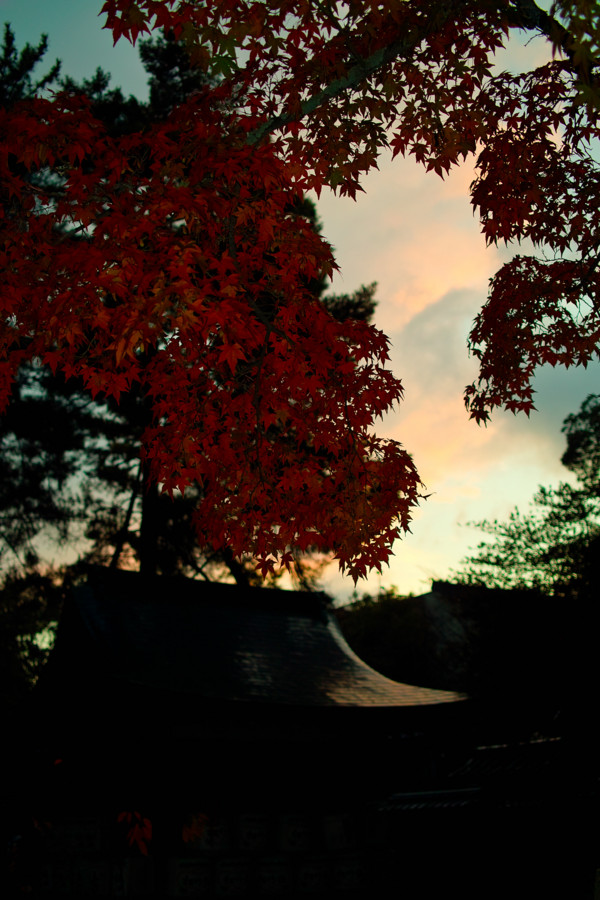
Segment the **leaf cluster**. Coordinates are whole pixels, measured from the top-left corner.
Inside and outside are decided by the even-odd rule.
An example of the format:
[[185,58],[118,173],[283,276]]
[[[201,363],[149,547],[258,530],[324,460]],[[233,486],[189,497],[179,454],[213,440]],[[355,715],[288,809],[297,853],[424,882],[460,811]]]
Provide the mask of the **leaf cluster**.
[[[481,375],[466,391],[467,409],[480,422],[497,406],[528,412],[533,408],[532,376],[541,364],[586,364],[598,354],[597,164],[590,148],[598,138],[598,117],[581,93],[597,91],[594,12],[581,0],[545,13],[531,0],[464,0],[440,5],[436,0],[332,3],[295,0],[193,3],[182,0],[105,0],[101,10],[115,39],[135,40],[158,30],[171,35],[170,55],[156,68],[161,117],[130,128],[106,126],[89,95],[69,89],[51,100],[31,97],[0,111],[0,178],[3,327],[0,336],[0,403],[5,407],[19,367],[31,358],[82,382],[93,397],[118,399],[133,390],[150,399],[153,416],[143,435],[145,465],[169,495],[200,485],[196,526],[216,544],[258,556],[263,573],[308,547],[334,548],[342,567],[358,577],[389,558],[393,540],[406,530],[422,488],[410,456],[398,443],[375,438],[373,426],[402,396],[401,384],[386,370],[387,340],[372,325],[331,316],[309,288],[332,274],[335,264],[330,246],[293,212],[307,190],[328,187],[353,197],[383,150],[409,155],[441,177],[473,154],[477,172],[470,194],[488,242],[532,241],[537,256],[518,255],[498,272],[469,341]],[[493,56],[515,27],[542,34],[562,56],[521,76],[493,72]],[[166,78],[187,97],[173,102],[158,83]],[[180,45],[198,73],[181,76]]]
[[[191,67],[182,46],[169,36],[142,44],[143,61],[151,76],[151,100],[148,108],[112,89],[103,71],[79,85],[65,78],[64,105],[115,141],[132,134],[132,155],[110,160],[126,170],[122,182],[107,183],[105,158],[94,164],[89,144],[70,145],[66,162],[60,154],[70,138],[59,137],[59,150],[10,173],[18,187],[17,208],[43,206],[23,234],[11,234],[16,252],[25,242],[41,251],[49,240],[47,271],[34,287],[31,336],[44,316],[46,333],[36,351],[29,341],[22,359],[35,358],[35,366],[21,363],[5,418],[7,465],[11,441],[19,455],[11,463],[25,485],[22,493],[32,507],[27,514],[13,483],[5,502],[4,540],[13,558],[31,566],[37,558],[40,536],[47,542],[55,531],[64,545],[82,536],[93,543],[87,559],[106,564],[150,557],[151,570],[171,574],[178,571],[205,576],[231,541],[225,526],[215,530],[214,505],[227,509],[228,495],[240,491],[239,476],[252,477],[250,517],[256,512],[259,496],[286,494],[290,514],[274,510],[272,500],[264,499],[265,516],[276,517],[271,530],[277,547],[285,540],[286,563],[295,567],[302,582],[310,582],[312,568],[299,563],[302,551],[329,550],[330,542],[312,523],[307,538],[295,543],[299,497],[333,476],[336,430],[366,421],[364,386],[379,377],[382,409],[398,394],[398,386],[384,369],[357,365],[361,357],[385,359],[387,342],[376,330],[361,334],[373,313],[375,284],[351,295],[323,297],[329,248],[320,238],[314,208],[295,191],[281,190],[276,198],[282,218],[295,223],[293,239],[277,236],[274,203],[275,173],[259,175],[252,196],[232,194],[227,185],[233,160],[223,157],[222,220],[212,221],[213,241],[195,220],[190,198],[203,210],[212,198],[214,173],[192,192],[188,180],[202,181],[188,159],[184,178],[163,179],[164,195],[151,197],[146,187],[172,151],[174,121],[186,122],[191,149],[198,129],[204,129],[208,161],[212,154],[207,123],[169,115],[161,77],[176,78],[168,102],[182,102],[187,92],[198,93],[208,78]],[[363,519],[371,503],[367,469],[378,469],[385,450],[375,441],[362,449],[351,434],[351,456],[357,466],[366,452]],[[327,377],[340,387],[347,372],[356,373],[356,386],[339,397],[337,413],[327,409]],[[275,238],[285,276],[277,286],[266,277],[264,259]],[[79,284],[88,321],[77,318],[66,333],[64,312]],[[259,237],[264,255],[252,263],[250,309],[238,286]],[[191,418],[201,422],[208,444],[197,446],[176,432],[181,424],[188,430]],[[185,448],[173,448],[179,459],[165,468],[160,456],[168,433]],[[141,306],[133,319],[128,300],[148,290],[154,314]],[[301,282],[295,310],[280,308],[293,278]],[[113,263],[98,286],[106,245],[113,240]],[[154,134],[152,154],[134,155],[146,139],[139,123]],[[151,230],[150,200],[159,205],[163,231]],[[122,193],[124,208],[111,220],[104,207]],[[150,466],[165,493],[156,497],[147,477]],[[131,202],[137,202],[137,220],[122,233]],[[70,195],[85,190],[76,212],[69,210]],[[146,442],[144,473],[136,460],[142,440]],[[74,156],[81,157],[81,166],[63,178]],[[329,361],[315,335],[331,342]],[[186,219],[164,211],[173,200]],[[172,372],[178,358],[183,363],[184,381]],[[106,379],[106,349],[116,370]],[[275,575],[273,553],[261,571]],[[162,385],[151,414],[154,379]],[[243,525],[245,538],[253,546],[253,525]],[[205,115],[213,123],[225,112],[220,108]],[[253,155],[243,142],[240,166]],[[67,333],[68,358],[57,349]],[[290,517],[290,531],[282,533],[282,516]],[[297,339],[289,337],[296,316],[299,322]],[[54,427],[45,434],[37,426],[50,420]],[[274,410],[284,393],[286,412]],[[236,562],[229,551],[228,567],[236,573]],[[54,432],[62,437],[59,445],[48,439]],[[344,470],[336,476],[343,494]],[[86,203],[96,203],[92,212],[82,212]],[[295,249],[301,239],[305,245],[300,256]],[[39,453],[30,440],[45,445]],[[148,259],[155,264],[149,280]],[[11,334],[21,346],[17,327]]]
[[567,448],[561,460],[577,477],[577,483],[562,482],[556,487],[540,487],[533,497],[529,511],[523,513],[516,508],[506,521],[492,520],[473,523],[493,540],[480,542],[475,554],[466,558],[457,574],[461,581],[506,589],[527,588],[561,598],[589,598],[595,595],[600,575],[598,568],[598,548],[600,544],[600,489],[598,461],[600,457],[600,395],[590,395],[577,413],[566,417],[563,430],[567,436]]

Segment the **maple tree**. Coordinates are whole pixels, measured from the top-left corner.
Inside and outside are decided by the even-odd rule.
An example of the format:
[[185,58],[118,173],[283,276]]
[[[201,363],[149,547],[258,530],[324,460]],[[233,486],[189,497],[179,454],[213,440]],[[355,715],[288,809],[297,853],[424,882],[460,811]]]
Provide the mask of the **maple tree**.
[[[242,585],[261,582],[250,557],[238,561],[228,548],[210,548],[190,525],[199,486],[191,485],[184,495],[171,499],[146,480],[139,459],[140,441],[149,413],[145,397],[135,386],[116,403],[113,398],[92,400],[75,377],[66,381],[59,371],[54,375],[48,368],[28,362],[19,369],[8,406],[0,420],[0,639],[3,679],[0,705],[17,712],[45,662],[64,598],[72,581],[81,575],[83,563],[130,567],[138,564],[146,574],[180,575],[209,579],[233,578]],[[143,103],[110,86],[109,77],[100,70],[79,85],[70,78],[59,78],[62,86],[91,98],[93,113],[116,134],[136,131],[144,124],[162,119],[207,77],[191,67],[185,49],[169,35],[140,43],[139,53],[149,78],[149,101]],[[7,25],[0,51],[0,94],[6,107],[60,77],[58,62],[44,77],[33,77],[45,54],[45,40],[17,51],[13,30]],[[374,284],[343,296],[326,294],[326,280],[311,283],[311,291],[336,319],[370,320],[375,309]],[[329,557],[321,554],[296,559],[291,575],[297,587],[312,588]],[[75,565],[49,564],[47,559],[67,546],[79,552]],[[319,230],[314,205],[306,200],[295,210]]]
[[[116,398],[133,389],[142,390],[153,406],[144,437],[144,457],[153,477],[170,495],[201,484],[194,524],[217,545],[254,553],[263,572],[292,559],[292,548],[333,548],[342,566],[357,577],[389,558],[393,540],[407,528],[422,487],[410,455],[396,442],[376,438],[372,423],[402,397],[402,386],[385,367],[388,347],[385,335],[363,322],[335,320],[310,292],[310,281],[330,274],[336,266],[328,243],[293,212],[304,192],[328,186],[353,197],[383,148],[410,155],[441,176],[471,154],[477,154],[472,199],[488,242],[528,239],[541,250],[537,257],[519,254],[499,271],[471,336],[471,348],[480,361],[480,379],[466,391],[470,415],[483,422],[496,406],[531,411],[531,377],[539,364],[585,363],[595,356],[599,331],[596,214],[600,184],[590,145],[598,136],[597,19],[586,2],[562,2],[548,14],[531,0],[461,0],[443,5],[427,0],[334,3],[299,0],[198,3],[187,0],[106,0],[101,9],[116,41],[165,28],[185,44],[194,64],[219,76],[171,111],[167,119],[126,135],[112,134],[93,113],[88,99],[72,92],[24,101],[0,113],[3,325],[0,341],[0,401],[6,405],[19,366],[32,357],[68,377],[81,377],[91,394]],[[493,56],[513,28],[543,33],[558,52],[554,61],[523,74],[492,73]]]
[[[149,419],[148,402],[136,385],[119,402],[92,400],[75,377],[67,380],[43,367],[27,364],[19,370],[10,402],[0,422],[0,470],[4,476],[0,493],[0,553],[4,584],[25,590],[30,572],[39,590],[39,540],[42,536],[45,556],[57,541],[59,549],[70,542],[83,552],[82,536],[93,544],[79,560],[113,566],[138,564],[146,574],[182,574],[205,578],[231,576],[244,585],[259,578],[250,559],[237,561],[228,549],[205,548],[189,521],[198,496],[198,485],[187,487],[185,496],[167,497],[148,479],[139,459],[140,438]],[[149,79],[149,101],[145,104],[110,87],[110,78],[100,70],[79,85],[70,78],[61,78],[62,87],[90,98],[93,112],[115,134],[134,132],[147,123],[162,119],[211,77],[191,66],[184,47],[171,34],[140,42],[139,53]],[[7,25],[3,54],[9,63],[0,70],[0,93],[13,103],[23,92],[34,93],[32,70],[41,60],[45,45],[43,40],[34,53],[28,45],[18,55],[12,30]],[[371,320],[375,306],[373,285],[343,296],[326,294],[327,281],[313,279],[310,290],[336,319]],[[292,575],[299,585],[310,587],[327,560],[327,556],[295,558]],[[320,230],[314,204],[305,199],[295,211]],[[60,573],[48,573],[51,584]]]

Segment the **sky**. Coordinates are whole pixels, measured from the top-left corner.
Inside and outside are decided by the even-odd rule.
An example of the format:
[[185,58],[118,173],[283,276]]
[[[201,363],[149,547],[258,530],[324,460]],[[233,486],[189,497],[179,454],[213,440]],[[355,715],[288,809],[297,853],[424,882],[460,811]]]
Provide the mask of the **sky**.
[[[468,355],[466,341],[471,322],[486,299],[488,280],[513,251],[502,248],[487,248],[469,202],[468,188],[474,172],[469,161],[444,181],[409,160],[382,158],[378,169],[365,177],[356,201],[323,192],[317,206],[325,237],[332,243],[340,270],[331,290],[349,293],[361,285],[378,281],[376,324],[391,340],[391,369],[404,383],[404,400],[377,430],[380,436],[398,439],[413,456],[429,496],[415,515],[411,534],[396,544],[390,565],[357,586],[358,594],[394,586],[402,593],[427,593],[433,578],[447,578],[483,534],[467,523],[506,518],[516,504],[524,510],[539,484],[554,484],[568,475],[559,462],[565,445],[560,429],[566,415],[577,410],[587,395],[599,391],[598,365],[573,371],[543,369],[535,380],[537,411],[529,418],[498,411],[486,428],[469,421],[463,402],[463,390],[476,376],[476,365]],[[11,22],[18,45],[37,43],[42,32],[49,34],[48,67],[57,57],[63,61],[63,72],[78,79],[91,76],[99,65],[112,74],[112,84],[143,98],[147,95],[145,75],[133,48],[121,40],[115,48],[98,15],[102,0],[0,0],[0,22]],[[545,61],[549,52],[542,38],[527,42],[513,41],[497,64],[506,69]],[[349,598],[354,590],[352,579],[340,577],[334,564],[322,583],[340,602]]]

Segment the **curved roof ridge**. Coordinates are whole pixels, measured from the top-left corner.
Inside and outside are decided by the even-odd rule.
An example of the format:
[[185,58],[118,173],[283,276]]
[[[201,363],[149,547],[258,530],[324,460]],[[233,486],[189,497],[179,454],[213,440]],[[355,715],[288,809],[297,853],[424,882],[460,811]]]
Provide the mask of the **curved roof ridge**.
[[96,657],[111,676],[154,689],[178,691],[212,700],[260,702],[290,706],[381,707],[437,705],[463,698],[458,694],[398,683],[373,670],[350,649],[322,595],[262,588],[250,588],[178,578],[145,578],[134,572],[95,570],[86,583],[75,589],[74,598],[80,624],[93,645]]

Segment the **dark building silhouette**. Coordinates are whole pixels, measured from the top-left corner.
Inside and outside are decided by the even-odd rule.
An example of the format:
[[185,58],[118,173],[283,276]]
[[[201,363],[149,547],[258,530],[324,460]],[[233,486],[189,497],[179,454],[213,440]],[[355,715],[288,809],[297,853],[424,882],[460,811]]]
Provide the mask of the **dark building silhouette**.
[[[343,898],[435,898],[459,892],[461,897],[592,897],[593,853],[581,813],[593,810],[589,779],[573,769],[573,748],[557,733],[535,734],[458,694],[395,683],[366,666],[348,647],[322,595],[239,587],[181,579],[145,578],[136,573],[98,569],[73,594],[60,624],[55,647],[36,693],[18,776],[5,787],[7,828],[18,821],[23,834],[12,837],[9,890],[49,898],[77,896]],[[568,893],[548,894],[561,885]]]

